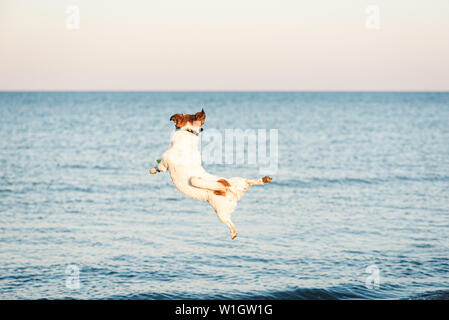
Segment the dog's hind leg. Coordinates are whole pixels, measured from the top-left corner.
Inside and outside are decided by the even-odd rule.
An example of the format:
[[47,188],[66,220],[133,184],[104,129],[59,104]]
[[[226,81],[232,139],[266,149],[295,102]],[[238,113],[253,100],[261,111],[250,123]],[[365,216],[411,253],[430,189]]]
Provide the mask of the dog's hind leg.
[[224,224],[228,226],[231,233],[231,239],[236,239],[237,235],[236,229],[231,219],[231,215],[235,208],[237,204],[237,199],[226,196],[226,197],[214,195],[212,199],[209,202],[214,209],[216,213],[219,220]]
[[[190,178],[190,184],[195,187],[215,191],[219,191],[226,192],[226,188],[230,186],[230,185],[226,180],[222,179],[207,178],[197,177],[194,176]],[[226,181],[225,183],[223,182]]]
[[237,236],[236,228],[230,218],[230,214],[226,214],[222,212],[221,213],[217,211],[217,215],[220,221],[229,227],[231,234],[231,238],[232,240],[236,238]]
[[238,177],[234,177],[227,179],[230,182],[231,186],[229,189],[233,194],[236,198],[238,200],[240,199],[248,188],[254,185],[264,185],[270,182],[273,178],[266,176],[265,177],[257,179],[249,179]]
[[265,177],[257,179],[247,179],[247,181],[250,186],[255,185],[263,185],[267,184],[272,181],[272,178],[268,176],[265,176]]

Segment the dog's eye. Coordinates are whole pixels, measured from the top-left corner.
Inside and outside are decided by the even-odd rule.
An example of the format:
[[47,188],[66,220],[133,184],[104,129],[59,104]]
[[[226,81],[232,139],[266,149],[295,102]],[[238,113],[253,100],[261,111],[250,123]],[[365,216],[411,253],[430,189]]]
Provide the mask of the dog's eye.
[[200,128],[200,132],[204,131],[203,130],[203,128]]

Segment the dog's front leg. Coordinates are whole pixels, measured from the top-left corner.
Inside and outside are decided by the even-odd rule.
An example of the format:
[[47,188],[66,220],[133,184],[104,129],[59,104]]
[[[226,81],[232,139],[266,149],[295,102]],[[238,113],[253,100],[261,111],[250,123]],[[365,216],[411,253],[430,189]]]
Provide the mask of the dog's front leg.
[[166,172],[168,168],[168,167],[165,161],[163,159],[157,166],[150,169],[150,174],[156,174],[158,172]]

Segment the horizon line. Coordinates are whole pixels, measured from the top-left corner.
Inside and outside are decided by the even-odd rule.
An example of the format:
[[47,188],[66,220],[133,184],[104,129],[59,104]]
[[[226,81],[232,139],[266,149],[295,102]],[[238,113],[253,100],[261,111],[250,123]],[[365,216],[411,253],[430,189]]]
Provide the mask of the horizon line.
[[0,89],[0,93],[42,93],[99,93],[104,92],[113,93],[111,92],[123,93],[127,92],[132,93],[195,93],[265,93],[269,92],[274,93],[343,93],[449,93],[449,90],[425,90],[421,89],[415,90],[411,89],[401,90],[270,90],[272,89],[264,90],[259,89],[251,90],[210,90],[206,89],[202,90],[170,90],[166,89],[160,90],[114,90],[116,89],[108,90],[83,90],[85,89],[77,90],[70,90],[72,89],[64,90],[55,89],[47,90],[23,89],[4,90]]

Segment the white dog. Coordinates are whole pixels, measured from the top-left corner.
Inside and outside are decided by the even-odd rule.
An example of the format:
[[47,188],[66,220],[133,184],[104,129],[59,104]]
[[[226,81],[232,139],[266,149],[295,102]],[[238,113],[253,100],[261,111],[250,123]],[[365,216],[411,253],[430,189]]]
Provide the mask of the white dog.
[[150,173],[163,172],[169,170],[172,181],[176,188],[182,193],[192,198],[204,201],[208,201],[215,211],[220,221],[230,228],[231,238],[234,239],[237,235],[236,229],[231,220],[231,214],[234,210],[239,199],[248,188],[253,185],[263,185],[268,183],[273,179],[267,176],[263,178],[253,180],[237,177],[227,179],[210,174],[206,172],[201,163],[201,156],[198,150],[199,135],[205,120],[205,112],[203,110],[194,115],[186,114],[175,114],[169,119],[175,122],[176,130],[173,136],[169,149],[164,153],[160,162],[156,167],[151,168]]

